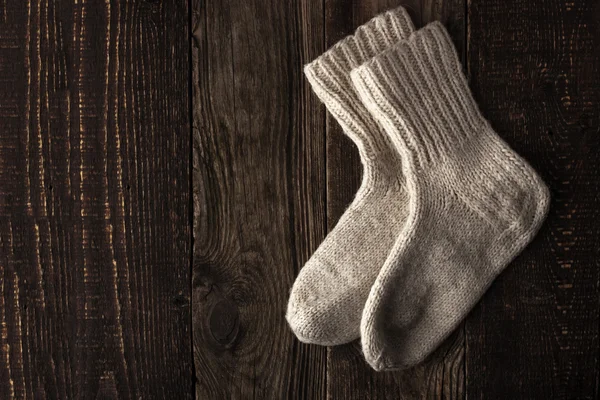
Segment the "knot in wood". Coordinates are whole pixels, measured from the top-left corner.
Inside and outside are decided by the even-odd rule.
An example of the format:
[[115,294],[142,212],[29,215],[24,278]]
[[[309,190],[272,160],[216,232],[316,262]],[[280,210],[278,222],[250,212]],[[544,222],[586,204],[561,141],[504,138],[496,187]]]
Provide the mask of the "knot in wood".
[[221,346],[228,347],[235,341],[239,331],[239,314],[237,306],[229,300],[223,299],[214,304],[209,315],[209,329],[213,339]]

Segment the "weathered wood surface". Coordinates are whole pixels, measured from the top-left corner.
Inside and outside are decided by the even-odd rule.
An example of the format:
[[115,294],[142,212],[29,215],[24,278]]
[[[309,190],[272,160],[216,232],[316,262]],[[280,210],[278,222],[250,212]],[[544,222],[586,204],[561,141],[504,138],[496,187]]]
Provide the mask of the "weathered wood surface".
[[149,1],[6,0],[0,4],[0,399],[191,398],[193,381],[191,349],[190,274],[191,239],[190,198],[189,40],[187,3],[179,0]]
[[194,184],[195,230],[193,281],[194,354],[197,380],[196,393],[198,399],[245,398],[277,399],[288,398],[324,398],[326,394],[326,348],[300,344],[286,325],[284,316],[290,288],[298,271],[325,236],[325,155],[324,111],[310,92],[302,75],[302,65],[323,51],[322,6],[318,1],[249,0],[196,1],[193,6],[194,158]]
[[[444,398],[589,399],[598,397],[600,191],[600,7],[590,0],[516,1],[486,0],[190,0],[192,4],[176,0],[28,1],[6,0],[0,6],[0,398],[192,398],[207,399],[238,398],[391,399]],[[363,362],[358,343],[332,348],[303,345],[294,338],[284,321],[286,301],[295,276],[352,200],[362,175],[357,151],[309,89],[301,67],[378,12],[404,3],[419,27],[432,20],[444,20],[461,54],[477,101],[500,135],[538,170],[552,190],[552,209],[538,237],[493,285],[459,330],[424,364],[405,372],[375,373]],[[191,202],[194,206],[194,263],[191,269]],[[189,178],[193,171],[193,200]]]
[[546,0],[540,1],[472,0],[469,6],[469,41],[468,64],[473,91],[481,108],[499,134],[537,170],[551,189],[552,201],[548,218],[534,242],[512,263],[491,288],[466,323],[467,392],[470,398],[509,399],[598,399],[599,312],[600,187],[600,5],[593,1]]

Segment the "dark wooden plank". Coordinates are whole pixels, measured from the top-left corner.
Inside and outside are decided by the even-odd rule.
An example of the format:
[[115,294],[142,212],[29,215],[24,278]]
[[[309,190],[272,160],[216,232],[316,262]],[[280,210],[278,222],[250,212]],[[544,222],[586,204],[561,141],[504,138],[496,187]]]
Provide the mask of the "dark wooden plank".
[[325,236],[325,153],[324,109],[311,93],[302,73],[302,66],[323,51],[322,5],[320,1],[240,0],[195,1],[193,5],[194,159],[194,223],[193,316],[197,398],[202,399],[238,398],[325,398],[326,348],[302,345],[295,339],[284,318],[289,292],[296,274]]
[[474,94],[483,112],[501,136],[537,170],[550,187],[552,195],[551,209],[547,220],[536,239],[498,279],[472,314],[466,323],[467,346],[467,393],[469,398],[503,399],[512,398],[541,399],[589,399],[598,397],[599,312],[600,174],[600,107],[600,48],[599,44],[600,8],[595,1],[542,0],[538,1],[471,0],[469,11],[469,43],[468,62]]
[[[334,399],[345,399],[438,398],[455,399],[464,397],[464,334],[462,327],[424,364],[407,371],[399,372],[377,373],[367,365],[361,353],[358,341],[348,345],[329,348],[328,356],[328,395]],[[416,26],[420,27],[433,20],[442,20],[451,33],[460,52],[464,54],[465,44],[465,0],[446,0],[442,1],[424,0],[399,1],[395,0],[325,0],[326,43],[328,48],[345,36],[352,33],[357,27],[379,13],[399,5],[405,6],[411,15]],[[354,197],[360,183],[362,172],[357,150],[332,117],[328,114],[327,125],[327,215],[328,228],[332,229]]]
[[8,1],[0,5],[0,342],[0,398],[124,398],[190,398],[192,394],[191,322],[189,302],[191,241],[189,172],[190,134],[188,95],[188,11],[186,1],[138,2],[113,0],[102,2],[40,0],[36,1]]

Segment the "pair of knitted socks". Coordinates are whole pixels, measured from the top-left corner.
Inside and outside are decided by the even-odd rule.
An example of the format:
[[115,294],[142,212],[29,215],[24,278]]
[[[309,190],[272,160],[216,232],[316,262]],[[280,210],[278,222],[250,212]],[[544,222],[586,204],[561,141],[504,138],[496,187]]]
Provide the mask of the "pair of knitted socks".
[[454,47],[444,27],[435,21],[417,32],[403,7],[376,17],[305,67],[305,73],[313,89],[358,148],[364,169],[362,184],[354,200],[338,223],[300,272],[291,293],[286,318],[297,337],[304,342],[325,345],[338,345],[360,338],[365,358],[375,370],[403,369],[421,362],[457,327],[495,278],[532,239],[545,217],[549,203],[548,189],[531,167],[502,141],[481,114],[471,94]]

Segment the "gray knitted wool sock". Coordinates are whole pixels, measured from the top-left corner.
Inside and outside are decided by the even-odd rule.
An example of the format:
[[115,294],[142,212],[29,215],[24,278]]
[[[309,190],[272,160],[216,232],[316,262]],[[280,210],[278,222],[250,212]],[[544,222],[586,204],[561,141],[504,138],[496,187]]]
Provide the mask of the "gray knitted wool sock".
[[349,342],[358,338],[362,310],[370,289],[377,275],[405,222],[407,213],[407,199],[402,176],[400,157],[387,136],[360,101],[350,79],[351,70],[400,40],[408,37],[415,30],[404,8],[398,8],[376,17],[358,29],[355,34],[344,39],[314,61],[305,67],[305,73],[313,89],[358,148],[363,166],[363,177],[362,184],[352,203],[336,225],[300,272],[291,291],[286,317],[294,333],[303,342],[325,345],[335,345]]
[[364,103],[389,134],[401,154],[407,189],[410,194],[409,215],[405,226],[380,272],[366,302],[361,322],[362,347],[367,361],[377,370],[400,369],[412,366],[424,360],[456,327],[480,298],[495,278],[535,235],[546,215],[549,204],[549,191],[534,170],[499,137],[483,117],[473,99],[453,45],[441,23],[433,23],[352,72],[352,79]]

